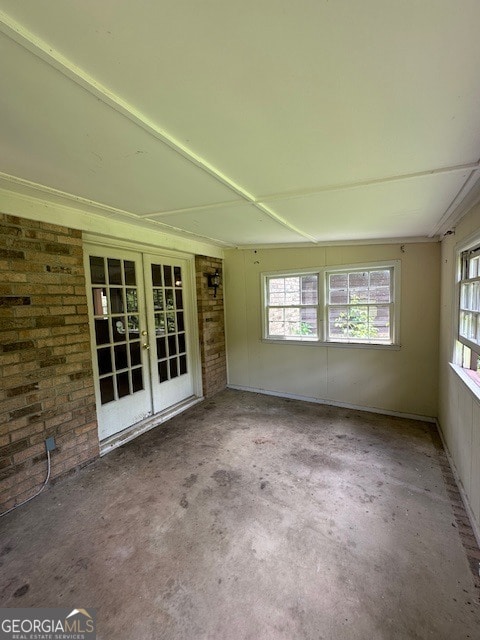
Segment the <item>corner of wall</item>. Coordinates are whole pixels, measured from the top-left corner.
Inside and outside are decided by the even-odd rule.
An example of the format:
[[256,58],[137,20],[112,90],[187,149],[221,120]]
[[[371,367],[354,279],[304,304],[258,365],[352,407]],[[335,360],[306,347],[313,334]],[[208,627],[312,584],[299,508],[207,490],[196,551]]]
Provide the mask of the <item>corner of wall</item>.
[[[196,254],[195,260],[199,335],[202,366],[202,376],[203,392],[205,397],[211,396],[225,388],[227,383],[226,366],[226,354],[223,285],[223,264],[221,259]],[[221,283],[216,292],[208,286],[208,274],[214,274],[217,269],[220,275]]]

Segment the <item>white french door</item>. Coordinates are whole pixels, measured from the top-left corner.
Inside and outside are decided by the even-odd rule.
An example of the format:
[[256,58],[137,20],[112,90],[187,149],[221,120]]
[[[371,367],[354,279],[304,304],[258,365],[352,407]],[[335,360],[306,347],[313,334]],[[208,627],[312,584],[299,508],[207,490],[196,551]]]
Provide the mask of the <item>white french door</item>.
[[194,391],[192,371],[192,364],[189,360],[192,351],[187,343],[191,330],[188,326],[188,297],[189,290],[183,278],[188,268],[184,260],[161,258],[150,255],[144,255],[144,271],[146,290],[147,327],[148,339],[147,346],[150,356],[153,413],[158,413],[193,395]]
[[89,289],[89,307],[100,441],[104,440],[153,415],[161,412],[194,395],[195,362],[192,341],[192,316],[193,294],[191,283],[191,265],[188,260],[126,250],[87,245],[86,276]]

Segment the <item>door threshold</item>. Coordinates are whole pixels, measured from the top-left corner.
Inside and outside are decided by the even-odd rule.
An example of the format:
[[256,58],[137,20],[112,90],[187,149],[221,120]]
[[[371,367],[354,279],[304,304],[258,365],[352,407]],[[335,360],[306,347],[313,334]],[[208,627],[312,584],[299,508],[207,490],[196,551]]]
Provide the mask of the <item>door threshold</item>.
[[109,437],[104,440],[100,441],[100,456],[104,456],[115,448],[119,447],[146,432],[169,420],[175,416],[203,401],[203,397],[192,396],[159,413],[149,417],[127,428],[120,432]]

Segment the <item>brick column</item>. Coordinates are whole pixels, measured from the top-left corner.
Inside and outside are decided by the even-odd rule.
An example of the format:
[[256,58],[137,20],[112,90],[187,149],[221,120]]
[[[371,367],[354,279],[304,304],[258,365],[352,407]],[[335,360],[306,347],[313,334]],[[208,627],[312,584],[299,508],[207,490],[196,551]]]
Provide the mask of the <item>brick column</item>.
[[[202,363],[202,374],[203,392],[206,398],[225,388],[227,383],[223,292],[223,267],[222,260],[205,256],[197,255],[195,259],[198,314],[199,337]],[[213,288],[208,288],[208,275],[214,273],[217,269],[221,276],[221,283],[215,298]]]
[[44,440],[53,435],[58,449],[52,453],[52,479],[98,456],[98,439],[85,288],[81,232],[55,225],[26,220],[0,213],[0,512],[33,495],[45,479],[47,467]]

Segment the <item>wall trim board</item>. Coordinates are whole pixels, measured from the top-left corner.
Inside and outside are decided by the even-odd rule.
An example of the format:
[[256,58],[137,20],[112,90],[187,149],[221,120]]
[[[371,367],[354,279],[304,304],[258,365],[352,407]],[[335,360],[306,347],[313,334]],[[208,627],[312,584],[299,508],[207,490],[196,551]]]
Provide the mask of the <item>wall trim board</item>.
[[310,397],[287,393],[268,390],[239,385],[228,384],[227,388],[234,390],[244,391],[249,392],[309,402],[360,411],[420,421],[436,424],[436,417],[399,412],[373,407],[369,407],[347,403],[338,402],[333,400]]
[[193,263],[196,254],[179,250],[163,248],[148,242],[137,242],[93,234],[84,231],[82,234],[83,243],[91,246],[110,247],[114,249],[124,249],[144,253],[157,254],[163,257],[165,256],[187,260]]
[[464,487],[454,461],[453,457],[450,452],[442,430],[441,424],[437,418],[435,421],[440,438],[448,461],[454,477],[472,527],[472,529],[478,545],[480,548],[480,525],[477,521],[469,502],[468,495]]
[[384,245],[393,245],[398,244],[400,245],[426,243],[440,243],[439,237],[416,236],[406,237],[375,238],[349,239],[325,241],[319,241],[315,244],[304,242],[260,244],[237,245],[234,247],[226,247],[226,249],[234,251],[280,249],[306,249],[330,247],[357,246]]
[[460,366],[450,362],[448,364],[465,386],[469,390],[472,395],[473,399],[478,403],[480,402],[480,389],[479,385],[470,378]]
[[224,255],[224,249],[208,239],[183,232],[175,233],[172,229],[160,228],[159,224],[142,221],[140,226],[133,221],[138,221],[138,216],[131,216],[121,220],[119,214],[106,215],[81,206],[75,207],[62,203],[49,201],[35,196],[19,193],[2,188],[0,183],[0,212],[7,214],[41,222],[60,225],[112,239],[128,240],[133,242],[144,243],[146,237],[149,244],[155,247],[181,251],[191,254],[207,255],[223,259]]

